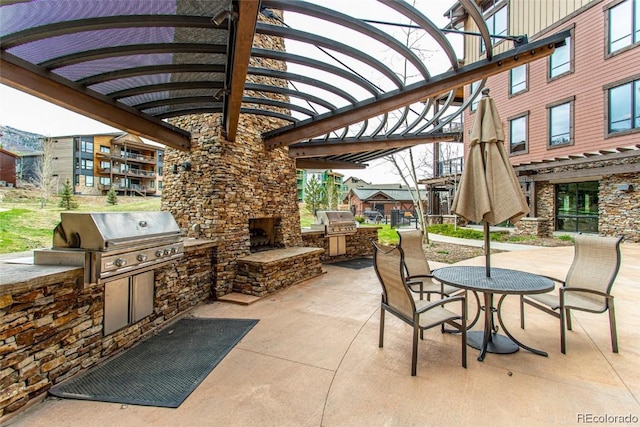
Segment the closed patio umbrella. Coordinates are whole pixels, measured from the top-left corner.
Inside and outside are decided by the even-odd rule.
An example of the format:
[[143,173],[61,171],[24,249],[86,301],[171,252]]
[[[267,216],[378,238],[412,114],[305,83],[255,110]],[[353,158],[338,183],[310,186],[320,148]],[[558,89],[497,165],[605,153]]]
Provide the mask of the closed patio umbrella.
[[510,163],[503,144],[505,139],[501,121],[493,99],[488,94],[490,89],[484,88],[482,97],[478,104],[470,138],[470,149],[459,186],[456,192],[452,207],[452,211],[470,221],[483,224],[485,244],[486,276],[490,278],[490,252],[489,225],[494,225],[509,220],[514,223],[527,214],[529,210],[526,200],[514,171]]

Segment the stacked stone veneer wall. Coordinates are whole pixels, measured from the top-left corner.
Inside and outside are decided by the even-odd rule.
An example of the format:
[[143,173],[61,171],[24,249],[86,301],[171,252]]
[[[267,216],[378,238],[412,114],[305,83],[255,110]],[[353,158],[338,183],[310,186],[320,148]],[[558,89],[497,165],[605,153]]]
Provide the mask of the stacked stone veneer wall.
[[224,240],[224,245],[219,247],[215,269],[215,294],[220,297],[232,291],[236,275],[238,257],[250,254],[249,218],[271,217],[280,219],[276,234],[279,247],[301,246],[301,235],[296,183],[295,162],[288,154],[286,149],[267,150],[260,136],[268,119],[252,115],[241,115],[238,136],[233,143],[222,136],[221,116],[217,114],[203,114],[183,117],[174,121],[176,125],[192,133],[192,146],[189,152],[168,149],[165,154],[165,162],[169,171],[172,164],[192,163],[191,170],[165,175],[164,182],[162,208],[171,212],[181,228],[190,237]]
[[[640,175],[636,173],[602,174],[598,172],[599,168],[618,166],[622,168],[640,163],[640,155],[621,159],[564,166],[540,170],[538,174],[575,171],[582,169],[590,169],[594,176],[604,175],[599,181],[599,235],[623,235],[628,242],[640,242]],[[554,230],[555,202],[555,185],[549,182],[536,181],[536,216],[541,220],[546,219],[550,231]],[[624,183],[632,185],[633,190],[629,192],[618,191],[617,186]]]
[[183,259],[156,272],[154,310],[152,314],[138,322],[105,337],[102,333],[103,321],[104,286],[97,285],[82,289],[83,271],[79,269],[40,278],[36,283],[24,283],[24,290],[0,295],[0,417],[18,409],[45,392],[52,386],[85,369],[92,367],[104,358],[132,345],[145,335],[164,326],[178,315],[210,297],[213,279],[211,266],[215,257],[215,248],[205,245],[187,249]]
[[[603,235],[613,236],[624,235],[627,242],[633,242],[640,243],[640,174],[622,174],[609,176],[604,178],[600,181],[599,196],[599,232]],[[621,191],[617,189],[620,184],[631,184],[632,190],[628,192]]]
[[[171,124],[191,132],[191,148],[189,152],[167,149],[165,153],[165,170],[172,170],[173,165],[191,164],[191,171],[185,171],[178,167],[178,174],[166,174],[163,180],[163,192],[162,209],[172,212],[180,227],[191,237],[224,240],[224,245],[219,247],[215,268],[215,296],[222,296],[233,290],[237,272],[237,257],[250,255],[250,237],[248,223],[251,218],[278,218],[275,234],[278,247],[300,246],[302,241],[298,205],[295,160],[288,155],[288,148],[266,149],[261,137],[261,133],[287,124],[284,120],[264,115],[241,114],[235,141],[228,141],[223,132],[222,118],[220,114],[198,114],[171,119]],[[254,38],[254,46],[285,51],[282,38],[261,35]],[[285,63],[264,58],[253,58],[250,66],[287,71]],[[246,80],[257,83],[266,83],[287,87],[287,81],[256,75],[249,75]],[[277,108],[243,104],[243,107],[271,109],[281,112],[287,112]],[[275,100],[285,100],[282,95],[270,94]]]
[[261,297],[310,278],[322,274],[322,265],[320,259],[323,250],[319,248],[287,248],[261,252],[244,257],[238,258],[238,270],[236,280],[236,291],[246,294]]
[[343,261],[356,258],[373,256],[373,247],[370,241],[372,238],[377,240],[378,229],[382,227],[360,227],[355,234],[346,236],[346,251],[345,255],[329,256],[329,238],[325,236],[323,232],[317,231],[306,232],[302,234],[303,246],[310,247],[316,247],[324,249],[324,253],[320,257],[321,261],[327,263]]
[[516,235],[528,235],[542,237],[549,237],[551,234],[550,227],[550,221],[546,218],[538,218],[526,217],[520,219],[515,225],[513,232]]

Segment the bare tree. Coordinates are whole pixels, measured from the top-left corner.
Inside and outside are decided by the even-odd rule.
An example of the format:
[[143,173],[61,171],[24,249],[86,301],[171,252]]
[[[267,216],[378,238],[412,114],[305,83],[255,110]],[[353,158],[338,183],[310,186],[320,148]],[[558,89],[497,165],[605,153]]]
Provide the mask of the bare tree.
[[52,175],[52,165],[54,145],[51,138],[43,138],[43,155],[36,162],[34,168],[34,183],[39,189],[41,203],[41,207],[43,209],[51,195],[55,192],[56,180]]
[[[412,147],[405,153],[398,153],[385,157],[388,162],[392,164],[396,172],[408,189],[417,212],[417,221],[423,233],[423,238],[425,243],[429,243],[428,228],[428,223],[424,206],[424,202],[418,185],[419,181],[418,175],[419,167],[417,167],[415,162]],[[419,166],[425,167],[427,163],[427,155],[421,161]]]
[[[419,189],[419,174],[426,177],[432,169],[430,163],[430,157],[426,149],[416,164],[414,156],[414,149],[410,148],[407,150],[384,157],[394,168],[397,174],[408,188],[414,205],[416,207],[417,221],[423,233],[423,238],[425,243],[429,243],[428,228],[427,218],[421,193]],[[421,47],[421,41],[425,36],[425,32],[419,32],[409,26],[408,28],[404,29],[405,41],[405,45],[415,52],[421,58],[426,59],[433,55],[433,51]],[[402,65],[402,70],[399,74],[405,84],[411,76],[409,74],[408,62],[405,58]],[[408,125],[408,118],[404,117],[404,121]]]

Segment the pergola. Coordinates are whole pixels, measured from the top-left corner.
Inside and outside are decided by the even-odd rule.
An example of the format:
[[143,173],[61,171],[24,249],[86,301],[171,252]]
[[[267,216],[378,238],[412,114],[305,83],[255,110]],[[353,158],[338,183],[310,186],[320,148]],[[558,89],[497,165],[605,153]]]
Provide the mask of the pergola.
[[[190,150],[190,133],[169,124],[165,119],[196,113],[221,113],[226,138],[233,142],[237,135],[239,114],[253,114],[279,120],[265,120],[266,131],[261,135],[267,149],[289,146],[289,155],[296,158],[298,167],[363,168],[367,162],[421,143],[460,140],[460,131],[449,131],[450,125],[479,93],[481,86],[465,100],[462,96],[463,86],[548,55],[569,35],[565,32],[519,46],[494,56],[491,36],[475,0],[458,0],[466,15],[475,20],[487,51],[485,60],[463,66],[444,33],[419,7],[428,7],[428,1],[413,6],[401,0],[380,0],[371,6],[385,15],[387,23],[366,19],[367,9],[358,17],[310,2],[294,0],[159,0],[137,1],[109,0],[2,0],[0,10],[0,82],[120,129],[181,150]],[[432,75],[427,62],[398,38],[396,23],[420,33],[447,58],[448,71]],[[258,47],[253,44],[255,36],[282,38],[287,43],[305,47],[298,52]],[[385,51],[402,61],[414,79],[403,78],[379,57],[367,52]],[[289,16],[306,18],[317,25],[302,28],[289,25]],[[337,36],[345,35],[374,47],[367,50],[359,42],[349,43]],[[271,60],[285,65],[277,69],[261,66]]]

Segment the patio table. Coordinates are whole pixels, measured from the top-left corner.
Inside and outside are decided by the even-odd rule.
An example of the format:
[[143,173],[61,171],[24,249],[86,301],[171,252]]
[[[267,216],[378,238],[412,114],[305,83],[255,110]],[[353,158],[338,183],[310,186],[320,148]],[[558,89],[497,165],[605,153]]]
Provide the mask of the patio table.
[[[502,321],[500,310],[504,298],[508,295],[515,295],[543,293],[554,290],[554,282],[550,279],[539,275],[510,269],[491,268],[491,277],[487,277],[485,267],[467,266],[454,266],[437,269],[433,271],[433,277],[442,282],[456,287],[484,293],[484,331],[472,331],[467,333],[467,344],[481,351],[477,361],[483,361],[487,352],[501,354],[510,354],[518,351],[520,347],[538,355],[549,356],[546,352],[524,345],[511,335]],[[494,321],[494,313],[497,313],[498,322],[506,336],[497,334],[498,329]],[[497,308],[493,304],[493,294],[501,294]]]

